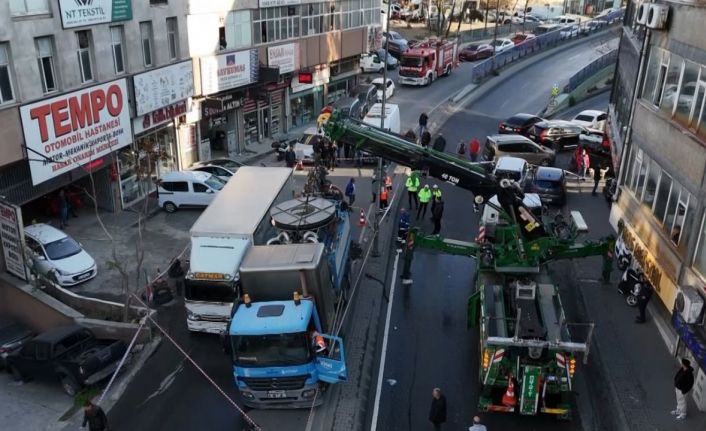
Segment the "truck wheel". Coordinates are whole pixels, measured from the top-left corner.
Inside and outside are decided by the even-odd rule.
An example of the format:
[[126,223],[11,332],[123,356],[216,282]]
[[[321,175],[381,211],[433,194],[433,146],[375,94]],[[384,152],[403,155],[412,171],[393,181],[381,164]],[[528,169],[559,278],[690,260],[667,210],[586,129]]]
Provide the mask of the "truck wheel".
[[73,398],[77,394],[81,387],[75,379],[67,375],[64,374],[60,376],[61,385],[65,393]]
[[10,365],[8,369],[14,380],[18,382],[22,382],[25,381],[24,377],[21,373],[14,365]]
[[163,206],[164,210],[168,213],[173,213],[177,210],[177,206],[174,203],[170,202],[165,202],[165,203]]
[[428,86],[432,84],[433,80],[433,75],[431,74],[430,73],[427,77],[427,83],[426,85]]

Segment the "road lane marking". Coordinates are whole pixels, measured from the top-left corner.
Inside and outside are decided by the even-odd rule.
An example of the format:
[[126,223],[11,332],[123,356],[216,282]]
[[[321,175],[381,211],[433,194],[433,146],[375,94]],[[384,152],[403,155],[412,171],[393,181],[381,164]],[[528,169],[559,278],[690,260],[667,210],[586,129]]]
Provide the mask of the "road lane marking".
[[374,406],[374,410],[372,416],[371,431],[376,431],[378,419],[382,384],[385,365],[390,324],[392,307],[394,300],[395,287],[397,278],[396,276],[400,254],[400,250],[398,249],[393,266],[392,279],[388,303],[384,334],[382,345],[382,351],[378,373],[378,378]]

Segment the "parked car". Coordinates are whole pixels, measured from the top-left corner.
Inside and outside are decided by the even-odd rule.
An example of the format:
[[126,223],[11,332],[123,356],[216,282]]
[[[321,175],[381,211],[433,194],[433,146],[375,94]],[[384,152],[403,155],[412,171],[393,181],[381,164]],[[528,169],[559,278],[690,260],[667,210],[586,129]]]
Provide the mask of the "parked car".
[[578,19],[573,17],[567,16],[559,16],[552,19],[552,22],[559,24],[574,24],[578,23]]
[[484,43],[480,44],[476,43],[472,43],[463,48],[459,53],[459,59],[462,61],[474,61],[491,57],[494,51],[492,46]]
[[403,52],[407,51],[409,49],[409,45],[406,40],[402,39],[403,40],[397,40],[391,39],[387,45],[389,54],[399,61]]
[[166,212],[171,213],[175,212],[178,208],[195,208],[208,206],[212,201],[216,193],[222,189],[226,183],[218,177],[207,172],[189,171],[174,171],[166,174],[158,180],[158,200],[159,204]]
[[565,39],[566,39],[578,36],[580,32],[580,26],[577,24],[574,24],[566,26],[560,30],[560,38]]
[[389,100],[394,94],[395,89],[395,85],[392,79],[388,78],[385,83],[382,78],[375,78],[371,83],[376,87],[377,91],[376,96],[378,102],[381,102],[383,97],[383,90],[385,93],[386,100]]
[[390,5],[390,13],[391,11],[390,19],[393,20],[404,20],[406,19],[408,15],[408,11],[405,9],[399,4],[395,3]]
[[530,171],[530,167],[526,160],[517,157],[503,156],[498,159],[493,170],[493,175],[498,179],[509,179],[517,182],[520,186],[524,190],[527,185],[527,179]]
[[524,113],[518,113],[499,124],[498,133],[505,134],[505,133],[514,134],[519,134],[525,136],[534,124],[545,120],[535,115]]
[[580,25],[580,31],[582,34],[586,34],[597,31],[607,25],[606,21],[600,20],[595,20],[595,19]]
[[227,182],[243,164],[231,159],[222,158],[206,161],[202,161],[194,163],[189,170],[209,173],[217,177],[225,182]]
[[552,148],[558,152],[569,146],[578,146],[580,133],[585,132],[585,128],[581,126],[568,121],[560,120],[545,120],[534,125],[530,130],[527,135],[530,139],[539,144]]
[[372,84],[360,84],[353,88],[350,93],[350,97],[356,97],[361,103],[361,112],[363,116],[367,113],[374,104],[377,103],[377,87],[371,83]]
[[487,136],[483,152],[483,158],[487,161],[493,161],[505,156],[511,156],[517,158],[521,158],[534,165],[553,166],[556,160],[556,156],[555,152],[534,142],[523,136],[515,134],[511,135],[505,134]]
[[25,242],[29,256],[33,263],[33,267],[41,274],[49,278],[64,287],[73,286],[86,281],[95,277],[97,273],[96,261],[82,248],[81,244],[62,231],[50,225],[42,223],[28,225],[24,228]]
[[385,43],[388,37],[389,37],[391,43],[408,45],[408,41],[399,34],[398,32],[394,31],[389,31],[387,32],[383,32],[383,38],[382,40],[383,44]]
[[525,22],[530,23],[534,23],[539,25],[544,23],[543,22],[543,21],[537,17],[534,16],[529,14],[526,14],[524,17]]
[[297,160],[301,161],[305,164],[310,164],[314,163],[314,146],[317,145],[324,144],[327,138],[323,135],[320,132],[316,127],[311,127],[306,129],[302,136],[294,146],[295,155]]
[[564,170],[553,167],[546,167],[542,166],[537,168],[532,176],[526,189],[529,192],[538,194],[543,204],[560,206],[564,206],[566,202],[566,180]]
[[349,117],[354,119],[359,120],[363,118],[364,105],[358,97],[349,97],[342,97],[335,101],[332,105],[333,111],[338,111],[341,115],[345,117]]
[[34,335],[32,331],[17,321],[7,318],[0,317],[0,369],[6,368],[6,358],[13,352],[19,349],[32,339]]
[[[363,73],[375,72],[382,73],[385,66],[385,49],[379,49],[361,55],[360,64],[361,69]],[[390,54],[391,55],[387,55],[387,69],[395,69],[399,64],[398,60]]]
[[[586,128],[579,136],[579,143],[587,152],[589,156],[589,167],[601,166],[604,167],[612,165],[612,157],[610,141],[602,130],[599,130]],[[575,170],[576,168],[576,161],[575,157],[570,157],[570,169]]]
[[491,42],[490,45],[495,48],[495,53],[498,54],[511,49],[514,47],[514,43],[509,39],[504,38],[500,38]]
[[584,110],[575,116],[571,121],[576,124],[589,128],[600,130],[604,129],[607,117],[607,113],[602,111],[596,110]]
[[516,45],[522,44],[526,44],[526,46],[530,46],[536,43],[536,36],[531,33],[527,33],[517,32],[510,40]]
[[117,368],[119,362],[126,351],[126,346],[123,341],[104,339],[97,339],[89,329],[78,325],[71,325],[53,329],[39,335],[27,343],[20,349],[11,353],[7,358],[7,365],[14,378],[20,381],[31,379],[38,379],[61,382],[62,387],[68,395],[75,396],[81,388],[98,382],[110,376]]

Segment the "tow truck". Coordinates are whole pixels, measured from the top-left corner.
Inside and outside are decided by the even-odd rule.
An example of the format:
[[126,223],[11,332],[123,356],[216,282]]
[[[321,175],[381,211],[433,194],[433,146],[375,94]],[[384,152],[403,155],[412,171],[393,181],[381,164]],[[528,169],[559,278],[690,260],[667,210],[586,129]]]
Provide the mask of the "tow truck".
[[482,164],[468,162],[451,155],[411,143],[400,136],[347,118],[340,118],[335,111],[323,126],[326,134],[333,140],[345,138],[360,149],[472,192],[478,210],[484,206],[476,241],[470,242],[450,239],[437,235],[426,235],[415,228],[410,229],[406,242],[402,275],[404,282],[411,283],[411,266],[415,249],[422,248],[475,258],[475,288],[468,301],[468,325],[480,330],[479,387],[479,410],[527,415],[550,414],[563,419],[571,419],[572,385],[579,356],[586,362],[589,352],[593,323],[567,324],[557,284],[553,282],[548,267],[549,262],[598,255],[603,256],[603,277],[606,282],[612,270],[612,251],[615,240],[611,235],[596,241],[577,242],[578,234],[589,230],[580,213],[573,210],[568,221],[561,213],[550,218],[535,215],[523,202],[524,193],[516,183],[508,179],[498,179]]

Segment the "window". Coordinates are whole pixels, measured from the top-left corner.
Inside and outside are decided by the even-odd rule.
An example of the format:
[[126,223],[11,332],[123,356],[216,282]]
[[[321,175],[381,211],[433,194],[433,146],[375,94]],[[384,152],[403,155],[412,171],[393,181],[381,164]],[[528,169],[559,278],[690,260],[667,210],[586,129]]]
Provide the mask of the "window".
[[149,0],[149,4],[152,5],[164,5],[168,4],[168,0]]
[[122,26],[114,26],[110,27],[111,37],[112,52],[114,64],[114,69],[116,74],[121,74],[125,73],[124,55],[123,48],[124,35],[124,31]]
[[253,11],[253,32],[255,44],[265,43],[294,38],[299,37],[299,27],[300,19],[298,6],[286,6],[282,7],[265,8]]
[[48,0],[10,0],[10,13],[12,17],[46,14],[50,14],[50,9]]
[[153,66],[152,35],[152,23],[148,21],[140,23],[140,34],[142,46],[143,60],[143,64],[145,68]]
[[193,183],[193,186],[194,192],[199,193],[207,193],[210,189],[206,186],[203,184],[197,183]]
[[660,177],[662,171],[660,167],[654,160],[650,160],[650,164],[649,166],[648,173],[642,198],[642,202],[649,208],[652,209],[657,189],[657,187]]
[[188,184],[187,182],[182,182],[177,181],[173,182],[163,182],[160,184],[163,189],[172,192],[187,192],[189,191]]
[[654,203],[653,212],[656,217],[659,221],[662,225],[664,222],[668,200],[672,187],[672,177],[663,171],[657,188],[657,192]]
[[178,25],[176,17],[171,17],[166,19],[167,35],[167,40],[170,60],[176,60],[179,58],[178,31]]
[[53,38],[49,36],[47,37],[41,37],[36,39],[36,46],[38,54],[38,63],[42,80],[43,93],[47,93],[52,92],[57,90],[56,76],[55,73],[53,55]]
[[675,54],[672,54],[666,71],[666,75],[662,86],[656,91],[657,103],[661,111],[670,116],[673,114],[675,99],[671,94],[673,94],[678,86],[684,64],[683,58]]
[[249,10],[240,11],[230,11],[226,17],[225,26],[225,37],[227,45],[235,49],[252,46],[251,16]]
[[664,231],[668,234],[675,245],[683,245],[682,240],[688,236],[684,234],[689,228],[689,219],[695,203],[690,194],[687,190],[675,181],[673,181],[673,185],[667,206],[667,211],[664,226]]
[[12,83],[10,60],[9,45],[8,43],[0,43],[0,104],[10,102],[14,100],[14,95]]
[[679,84],[679,88],[674,88],[672,98],[676,101],[675,120],[683,125],[689,124],[690,115],[696,89],[700,74],[700,69],[699,65],[690,61],[685,61],[685,65],[682,78]]
[[706,211],[702,217],[700,227],[698,241],[693,263],[693,268],[703,276],[701,277],[706,277]]
[[93,76],[91,60],[91,35],[89,30],[84,30],[76,32],[78,45],[78,51],[77,51],[80,70],[81,72],[82,82],[88,82],[93,80]]

